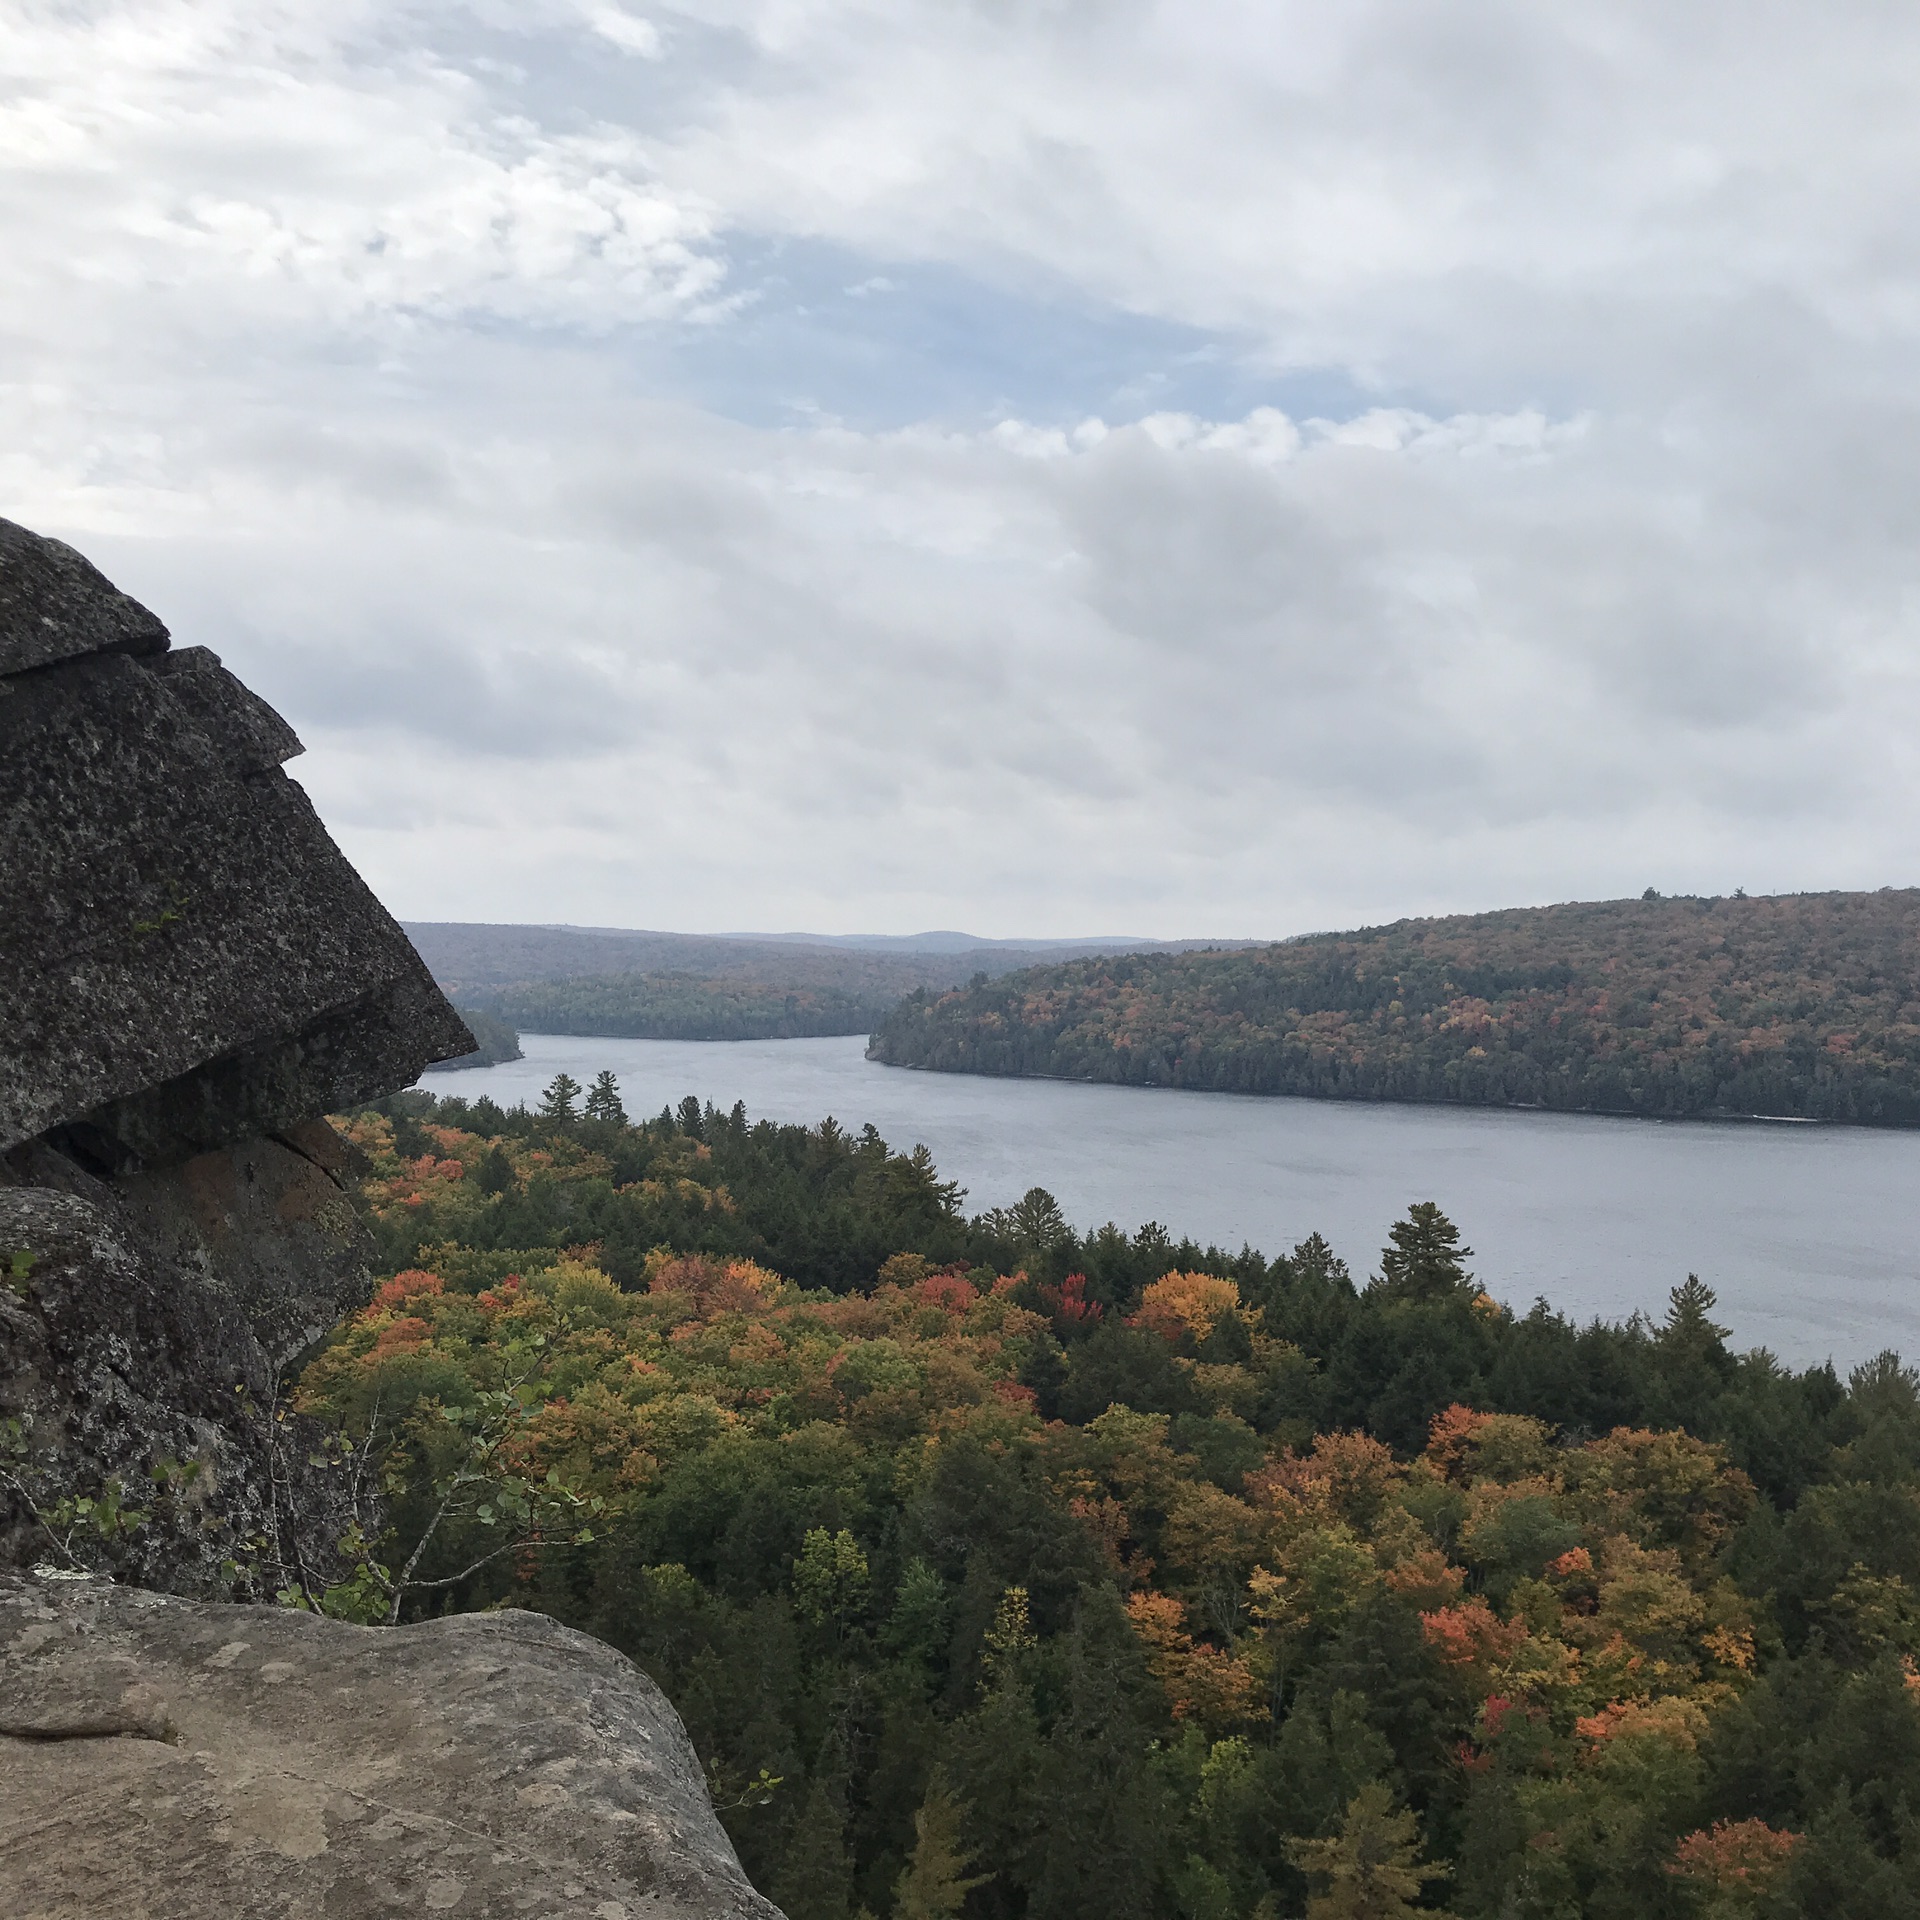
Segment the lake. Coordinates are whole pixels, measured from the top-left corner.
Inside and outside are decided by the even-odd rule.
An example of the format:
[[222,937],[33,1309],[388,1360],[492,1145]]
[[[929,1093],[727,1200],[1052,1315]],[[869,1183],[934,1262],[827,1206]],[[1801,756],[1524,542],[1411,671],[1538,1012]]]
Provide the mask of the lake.
[[925,1073],[867,1063],[861,1037],[724,1044],[526,1035],[523,1061],[426,1077],[434,1092],[531,1104],[561,1069],[584,1083],[611,1067],[636,1119],[691,1094],[760,1119],[877,1127],[896,1149],[927,1144],[943,1175],[967,1187],[969,1211],[1012,1202],[1035,1184],[1051,1191],[1076,1227],[1160,1221],[1174,1236],[1277,1253],[1319,1230],[1361,1277],[1373,1269],[1388,1227],[1414,1199],[1437,1200],[1476,1251],[1473,1266],[1490,1293],[1523,1310],[1538,1295],[1578,1319],[1664,1313],[1669,1289],[1693,1271],[1714,1288],[1738,1346],[1765,1346],[1799,1366],[1831,1357],[1843,1369],[1889,1346],[1920,1359],[1920,1133],[1780,1124],[1665,1122],[1514,1111],[1362,1104]]

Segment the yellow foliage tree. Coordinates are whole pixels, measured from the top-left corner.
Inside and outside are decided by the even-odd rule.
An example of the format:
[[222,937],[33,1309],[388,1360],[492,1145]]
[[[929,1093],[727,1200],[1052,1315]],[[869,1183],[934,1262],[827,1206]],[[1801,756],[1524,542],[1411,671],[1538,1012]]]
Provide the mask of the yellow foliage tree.
[[937,1768],[915,1819],[915,1845],[908,1865],[895,1885],[895,1920],[951,1920],[961,1909],[967,1893],[993,1876],[966,1874],[972,1857],[962,1844],[963,1808]]
[[1294,1862],[1325,1885],[1308,1901],[1307,1920],[1405,1920],[1423,1910],[1416,1906],[1428,1882],[1445,1876],[1444,1868],[1420,1863],[1417,1817],[1409,1810],[1394,1811],[1390,1789],[1377,1781],[1361,1789],[1349,1804],[1339,1836],[1293,1843]]

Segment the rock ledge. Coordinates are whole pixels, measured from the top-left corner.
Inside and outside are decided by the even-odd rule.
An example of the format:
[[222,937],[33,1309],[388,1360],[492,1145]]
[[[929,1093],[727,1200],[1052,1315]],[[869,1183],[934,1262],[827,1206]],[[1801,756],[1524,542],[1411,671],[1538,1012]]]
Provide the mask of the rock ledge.
[[587,1916],[609,1920],[780,1920],[778,1910],[751,1889],[710,1806],[697,1760],[675,1713],[656,1686],[620,1654],[541,1615],[508,1610],[391,1629],[362,1628],[281,1609],[200,1604],[86,1579],[0,1578],[0,1883],[10,1920],[68,1920],[113,1914],[149,1920],[346,1920],[423,1913],[478,1920]]

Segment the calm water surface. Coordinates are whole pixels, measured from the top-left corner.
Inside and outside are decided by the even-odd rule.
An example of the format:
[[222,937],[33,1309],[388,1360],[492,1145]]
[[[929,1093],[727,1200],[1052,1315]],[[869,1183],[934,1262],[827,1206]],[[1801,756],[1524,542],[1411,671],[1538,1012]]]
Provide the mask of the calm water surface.
[[1475,1268],[1489,1291],[1522,1309],[1538,1295],[1577,1318],[1664,1312],[1668,1290],[1692,1270],[1714,1287],[1740,1346],[1764,1345],[1798,1365],[1831,1357],[1843,1368],[1890,1345],[1920,1358],[1920,1133],[1766,1124],[1668,1123],[1503,1111],[1353,1104],[923,1073],[867,1063],[862,1038],[714,1044],[528,1035],[522,1062],[428,1077],[432,1091],[529,1104],[562,1068],[584,1083],[611,1067],[636,1118],[692,1094],[727,1109],[740,1099],[752,1117],[812,1123],[829,1114],[852,1130],[871,1121],[896,1148],[926,1143],[943,1173],[968,1188],[970,1211],[1011,1202],[1035,1184],[1049,1189],[1075,1225],[1163,1223],[1176,1237],[1281,1252],[1318,1229],[1361,1275],[1373,1268],[1388,1226],[1414,1199],[1436,1199],[1476,1250]]

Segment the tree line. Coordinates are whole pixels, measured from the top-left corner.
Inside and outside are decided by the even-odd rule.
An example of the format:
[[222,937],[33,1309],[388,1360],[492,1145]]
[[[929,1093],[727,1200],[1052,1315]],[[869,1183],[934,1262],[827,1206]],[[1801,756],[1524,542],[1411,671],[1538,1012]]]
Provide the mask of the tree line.
[[1334,1098],[1509,1105],[1675,1117],[1755,1115],[1900,1126],[1920,1124],[1920,891],[1892,890],[1750,899],[1644,898],[1419,921],[1244,950],[1100,957],[906,997],[876,1027],[869,1057],[919,1068]]
[[868,1033],[897,997],[893,990],[849,990],[817,984],[791,984],[678,972],[629,973],[524,982],[492,990],[487,1001],[491,1013],[523,1030],[543,1033],[706,1041],[804,1038]]
[[362,1197],[387,1276],[308,1367],[301,1401],[345,1432],[386,1490],[329,1609],[369,1620],[509,1602],[541,1608],[629,1651],[674,1699],[750,1874],[796,1920],[1114,1920],[1380,1916],[1913,1915],[1920,1902],[1920,1378],[1889,1354],[1846,1377],[1731,1349],[1708,1289],[1682,1275],[1664,1321],[1576,1326],[1541,1303],[1516,1313],[1477,1288],[1468,1247],[1434,1201],[1416,1200],[1365,1277],[1315,1235],[1277,1258],[1067,1222],[1046,1193],[972,1215],[923,1151],[897,1152],[871,1129],[777,1126],[692,1101],[635,1124],[610,1073],[586,1090],[561,1075],[538,1112],[404,1095],[346,1123],[369,1164]]

